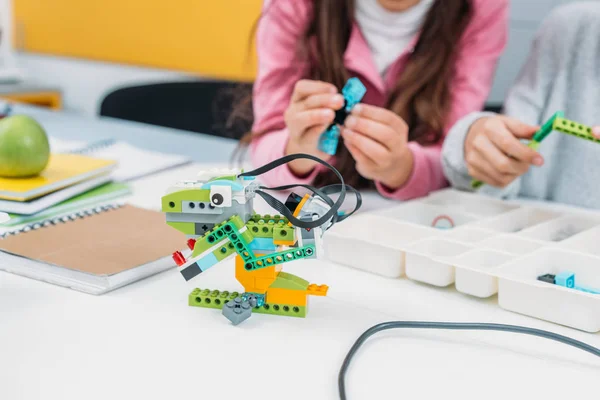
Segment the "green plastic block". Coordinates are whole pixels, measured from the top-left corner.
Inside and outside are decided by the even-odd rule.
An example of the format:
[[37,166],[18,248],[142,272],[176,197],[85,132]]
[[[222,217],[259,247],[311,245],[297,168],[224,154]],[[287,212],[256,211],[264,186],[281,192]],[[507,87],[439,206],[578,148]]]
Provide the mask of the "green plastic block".
[[[216,309],[222,309],[225,303],[236,298],[241,296],[241,293],[206,289],[201,289],[197,288],[190,293],[188,299],[188,303],[190,306]],[[306,317],[307,309],[305,306],[300,306],[280,304],[274,304],[266,303],[260,307],[256,307],[251,311],[255,313],[281,316],[300,317]]]
[[295,243],[295,229],[286,224],[283,224],[283,225],[275,227],[273,231],[273,240],[275,241],[279,240],[290,241],[294,241]]
[[309,286],[309,282],[299,277],[289,273],[284,272],[280,272],[277,278],[270,287],[273,288],[289,289],[296,290],[307,290],[308,286]]
[[167,226],[168,225],[187,235],[195,235],[195,223],[191,222],[167,222]]
[[306,306],[285,305],[264,303],[264,305],[259,308],[254,308],[253,313],[267,314],[271,315],[284,316],[297,317],[304,318],[307,314],[307,310]]
[[219,262],[220,261],[221,261],[228,257],[236,252],[234,244],[230,242],[226,244],[213,251],[213,253]]
[[168,194],[162,197],[161,201],[162,207],[162,212],[182,212],[181,206],[182,202],[186,201],[210,202],[210,189],[189,189],[175,192]]
[[538,143],[545,139],[554,129],[553,127],[554,123],[557,118],[562,118],[564,115],[562,111],[558,111],[542,126],[540,130],[535,133],[532,139]]
[[247,243],[249,243],[253,241],[254,240],[254,236],[253,235],[249,229],[246,229],[241,235],[243,240]]
[[276,223],[279,223],[279,221],[284,221],[284,223],[290,222],[286,219],[286,218],[280,215],[275,214],[277,215],[263,214],[265,215],[258,214],[254,214],[251,219],[252,221],[257,222],[261,220],[266,221],[264,222],[272,221]]
[[[236,215],[224,222],[216,225],[209,231],[196,241],[192,257],[199,255],[205,251],[212,247],[221,241],[227,238],[227,233],[225,230],[225,224],[231,224],[231,227],[235,227],[240,230],[244,225],[243,221],[240,217]],[[248,237],[249,233],[245,236]]]
[[273,219],[265,220],[261,219],[257,221],[252,220],[248,221],[247,226],[250,231],[254,237],[261,238],[274,238],[274,229],[286,228],[286,220],[282,219],[277,220]]
[[230,175],[226,176],[221,176],[210,179],[210,181],[226,180],[231,181],[237,181],[237,179],[238,179],[236,175]]
[[592,133],[592,128],[563,118],[557,118],[554,122],[553,128],[558,131],[567,134],[575,136],[580,138],[598,143],[600,143],[600,139],[597,139]]
[[217,290],[202,289],[196,288],[190,293],[189,298],[189,305],[198,307],[209,308],[221,309],[226,302],[232,300],[241,295],[239,292],[231,292],[225,291],[221,292]]
[[532,149],[537,151],[538,150],[540,146],[540,142],[533,140],[528,143],[528,147]]
[[255,258],[255,259],[247,261],[245,265],[245,269],[250,271],[269,267],[275,265],[311,257],[315,256],[316,249],[314,245],[308,245],[302,247],[269,254],[265,256]]

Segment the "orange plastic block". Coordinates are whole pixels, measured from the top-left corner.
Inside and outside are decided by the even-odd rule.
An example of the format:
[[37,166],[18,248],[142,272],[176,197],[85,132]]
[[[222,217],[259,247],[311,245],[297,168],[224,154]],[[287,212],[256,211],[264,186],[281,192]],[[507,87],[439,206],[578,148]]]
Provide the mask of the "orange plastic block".
[[255,283],[255,287],[263,292],[267,290],[273,283],[275,279],[269,278],[261,278],[257,277],[254,281]]
[[315,296],[326,296],[328,291],[328,286],[326,285],[322,285],[310,284],[307,289],[307,294]]
[[281,304],[303,306],[307,305],[307,291],[276,288],[272,288],[267,290],[266,303]]
[[[310,194],[305,194],[303,198],[298,205],[294,211],[293,214],[294,217],[298,217],[302,208],[311,196]],[[290,227],[294,225],[290,222],[287,223]]]
[[[282,265],[277,265],[257,270],[249,271],[245,269],[243,259],[238,255],[235,262],[235,276],[238,281],[244,288],[246,292],[264,293],[272,283],[276,280],[278,275],[282,268]],[[264,256],[261,254],[256,254],[257,257]]]
[[296,244],[296,241],[294,240],[289,241],[277,240],[273,240],[273,242],[275,245],[282,246],[292,246]]

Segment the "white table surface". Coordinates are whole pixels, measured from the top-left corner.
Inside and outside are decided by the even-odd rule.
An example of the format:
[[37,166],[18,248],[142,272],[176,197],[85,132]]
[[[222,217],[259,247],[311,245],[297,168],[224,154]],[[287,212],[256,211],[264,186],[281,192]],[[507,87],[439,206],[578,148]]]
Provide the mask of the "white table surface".
[[[233,262],[224,262],[187,284],[175,269],[99,297],[0,272],[0,400],[155,399],[337,399],[337,375],[345,354],[358,336],[373,324],[390,320],[489,322],[524,325],[560,333],[600,347],[600,337],[504,311],[496,305],[496,298],[483,301],[461,295],[454,288],[438,289],[405,279],[392,280],[315,259],[288,265],[285,269],[314,283],[327,283],[331,290],[326,298],[311,297],[309,316],[303,319],[256,315],[235,328],[217,310],[187,307],[187,295],[193,288],[240,289],[233,275]],[[348,376],[348,399],[556,399],[597,396],[600,360],[578,350],[542,339],[505,333],[429,331],[390,331],[372,338],[357,355]],[[163,144],[184,140],[189,147],[208,147],[222,154],[230,150],[217,139],[177,132],[173,141],[171,131],[130,124],[73,118],[38,112],[64,138],[78,139],[77,129],[89,135],[116,132],[136,144],[139,134]],[[162,193],[173,181],[191,176],[202,166],[190,165],[135,181],[129,203],[155,209]],[[366,195],[365,210],[389,204],[376,196]],[[158,145],[141,140],[150,150]]]

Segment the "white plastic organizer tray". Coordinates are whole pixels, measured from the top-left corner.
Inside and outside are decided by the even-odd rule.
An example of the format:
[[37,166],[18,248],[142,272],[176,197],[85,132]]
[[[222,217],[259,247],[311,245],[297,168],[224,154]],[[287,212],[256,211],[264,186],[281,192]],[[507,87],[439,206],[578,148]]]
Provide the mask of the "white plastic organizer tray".
[[[550,209],[499,200],[475,194],[446,189],[424,198],[374,212],[360,214],[334,226],[325,236],[324,247],[326,257],[333,262],[391,278],[403,277],[441,287],[454,285],[459,292],[480,298],[487,298],[498,294],[498,304],[504,309],[589,332],[600,332],[600,294],[596,294],[600,289],[600,213],[586,212],[579,209],[557,212]],[[538,279],[542,275],[562,275],[568,273],[575,274],[575,287],[571,288]]]

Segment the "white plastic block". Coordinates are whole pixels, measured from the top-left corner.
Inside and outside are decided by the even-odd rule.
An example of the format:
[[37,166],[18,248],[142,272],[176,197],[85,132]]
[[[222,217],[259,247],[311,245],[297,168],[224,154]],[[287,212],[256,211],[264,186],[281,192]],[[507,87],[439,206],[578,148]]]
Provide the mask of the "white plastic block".
[[504,233],[516,233],[528,228],[538,225],[553,219],[558,218],[561,214],[551,211],[533,208],[521,208],[489,219],[487,219],[476,223],[473,225],[479,228],[493,230]]
[[474,248],[466,244],[441,238],[428,238],[410,245],[405,250],[406,254],[405,265],[407,278],[437,286],[443,287],[451,285],[455,280],[455,270],[452,262],[452,258],[462,254]]
[[[386,209],[377,212],[376,214],[395,220],[435,229],[434,224],[438,218],[437,228],[451,228],[454,224],[454,228],[469,223],[476,221],[478,217],[458,211],[452,207],[437,206],[414,201],[403,204],[399,206]],[[452,223],[442,219],[445,217],[450,217]]]
[[600,226],[583,232],[573,236],[570,238],[560,243],[559,246],[567,250],[579,251],[585,254],[592,255],[600,257]]
[[475,249],[453,259],[456,270],[456,279],[455,283],[456,289],[460,292],[477,297],[486,298],[495,295],[498,290],[498,279],[493,274],[494,270],[500,266],[515,258],[515,256],[507,253],[492,250],[482,249]]
[[551,242],[560,242],[570,238],[577,234],[597,226],[600,222],[597,218],[586,217],[582,216],[565,216],[560,218],[546,222],[519,232],[518,236],[521,236],[533,239]]
[[518,209],[520,206],[486,196],[454,190],[444,190],[431,193],[427,198],[423,199],[423,203],[453,208],[457,211],[484,217],[494,216]]
[[484,249],[495,250],[516,255],[524,255],[529,254],[539,249],[545,245],[545,243],[521,237],[517,237],[514,235],[505,234],[503,235],[495,236],[478,243],[478,247]]
[[461,226],[451,230],[444,234],[445,238],[463,243],[470,244],[477,244],[481,242],[492,238],[498,236],[498,232],[493,231],[484,229],[476,228],[468,226]]
[[600,332],[600,295],[592,294],[536,280],[538,276],[546,274],[555,274],[566,271],[574,272],[577,285],[600,288],[600,258],[555,248],[544,248],[526,256],[518,258],[498,268],[499,286],[499,305],[504,309],[563,325],[589,332]]
[[360,214],[355,217],[350,218],[342,223],[334,225],[323,237],[323,242],[325,257],[330,261],[387,277],[396,278],[403,276],[405,269],[405,257],[404,248],[413,242],[430,236],[431,230],[414,225],[397,222],[372,214]]

